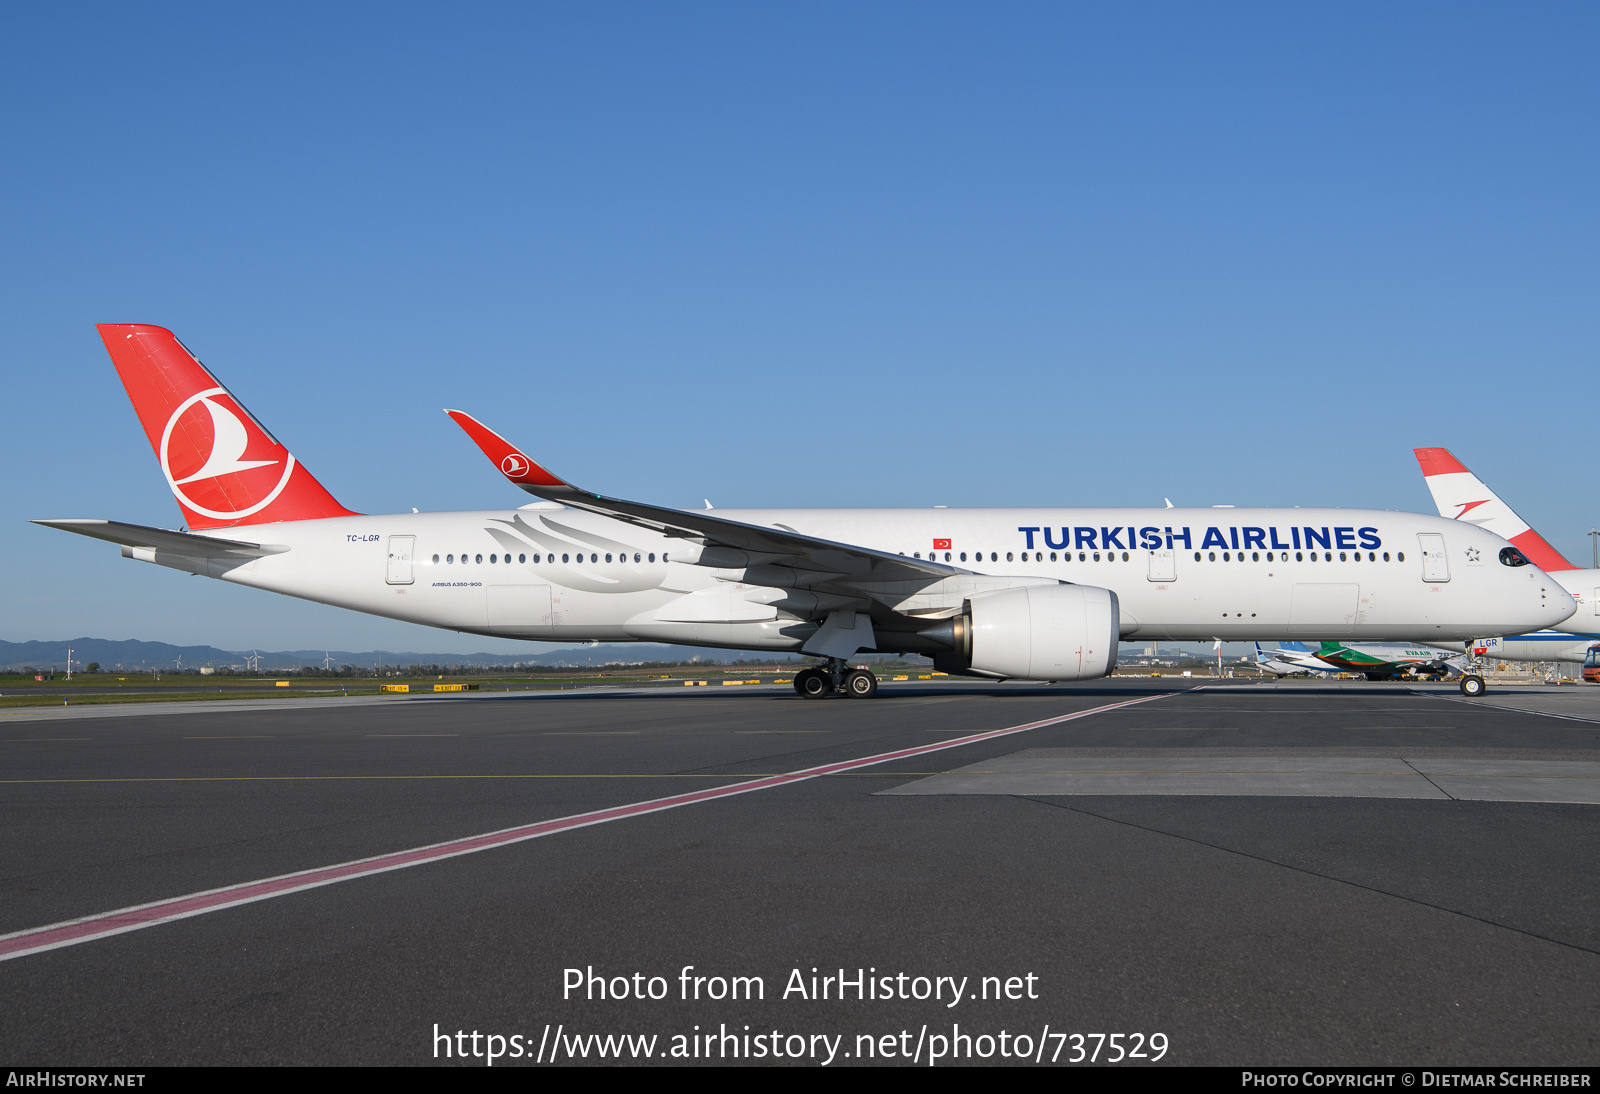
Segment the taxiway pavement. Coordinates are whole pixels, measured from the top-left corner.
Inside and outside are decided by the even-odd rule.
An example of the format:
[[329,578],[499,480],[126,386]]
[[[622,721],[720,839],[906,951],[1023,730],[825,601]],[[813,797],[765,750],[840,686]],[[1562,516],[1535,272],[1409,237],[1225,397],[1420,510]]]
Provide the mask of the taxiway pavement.
[[[1564,800],[1488,800],[1443,777],[1591,787],[1600,759],[1600,689],[1500,689],[1466,703],[1452,689],[1390,685],[1182,686],[1122,679],[1081,686],[1029,687],[944,681],[884,686],[877,701],[804,701],[785,688],[495,695],[309,706],[306,700],[0,724],[0,934],[204,891],[1040,721],[1147,697],[1150,701],[970,744],[535,838],[0,961],[0,1056],[26,1064],[423,1063],[436,1061],[435,1029],[525,1038],[631,1033],[670,1038],[726,1030],[844,1037],[837,1052],[856,1052],[859,1036],[999,1033],[1165,1033],[1168,1063],[1592,1063],[1600,1047],[1600,810],[1575,790]],[[967,979],[1027,977],[1037,998],[812,1000],[783,990],[817,973]],[[665,1000],[562,998],[567,968],[660,978],[672,989]],[[682,967],[696,975],[761,977],[763,1000],[679,1000]],[[1079,781],[946,792],[961,771],[1071,775]],[[1181,793],[1126,782],[1128,771],[1201,780]]]

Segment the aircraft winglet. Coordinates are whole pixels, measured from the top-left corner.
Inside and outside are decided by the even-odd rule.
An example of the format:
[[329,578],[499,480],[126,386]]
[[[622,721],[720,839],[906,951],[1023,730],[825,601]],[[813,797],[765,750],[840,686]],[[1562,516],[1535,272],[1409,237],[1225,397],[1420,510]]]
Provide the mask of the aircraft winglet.
[[446,413],[459,425],[508,480],[531,493],[542,493],[542,489],[557,488],[576,489],[535,462],[496,433],[464,412],[446,409]]

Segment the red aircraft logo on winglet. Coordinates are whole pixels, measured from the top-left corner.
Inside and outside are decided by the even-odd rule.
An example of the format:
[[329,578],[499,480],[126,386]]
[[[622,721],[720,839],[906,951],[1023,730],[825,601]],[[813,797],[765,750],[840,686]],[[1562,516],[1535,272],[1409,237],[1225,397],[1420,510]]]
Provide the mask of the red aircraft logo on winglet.
[[524,474],[530,466],[529,461],[519,453],[514,452],[505,456],[502,460],[500,466],[502,471],[507,477],[515,479]]

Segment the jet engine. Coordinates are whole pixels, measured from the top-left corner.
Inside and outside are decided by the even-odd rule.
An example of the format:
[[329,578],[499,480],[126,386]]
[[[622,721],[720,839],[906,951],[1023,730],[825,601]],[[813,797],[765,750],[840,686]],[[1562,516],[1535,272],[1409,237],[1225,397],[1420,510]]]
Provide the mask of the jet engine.
[[920,633],[951,646],[954,654],[935,655],[941,669],[969,670],[975,675],[1049,681],[1091,679],[1108,675],[1116,665],[1119,639],[1120,612],[1116,594],[1104,588],[1063,584],[1023,587],[987,594],[969,600],[968,613]]

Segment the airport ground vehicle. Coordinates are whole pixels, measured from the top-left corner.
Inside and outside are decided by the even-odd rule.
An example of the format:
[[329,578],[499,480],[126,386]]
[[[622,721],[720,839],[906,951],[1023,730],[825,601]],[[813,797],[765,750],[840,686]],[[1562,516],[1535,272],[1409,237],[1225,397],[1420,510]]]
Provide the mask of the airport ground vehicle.
[[872,697],[877,683],[857,680],[847,660],[862,651],[930,654],[941,671],[996,679],[1075,680],[1104,676],[1115,666],[1119,639],[1465,639],[1553,625],[1573,613],[1573,599],[1516,548],[1488,530],[1428,515],[1340,509],[944,509],[682,510],[612,498],[575,487],[463,412],[450,414],[510,482],[543,500],[519,508],[474,512],[361,515],[344,508],[167,329],[145,325],[102,325],[99,330],[189,527],[179,531],[101,520],[43,520],[38,523],[117,543],[129,558],[365,612],[459,631],[532,640],[657,641],[733,649],[806,652],[826,659],[826,682],[815,693]]
[[1584,681],[1592,683],[1600,683],[1600,642],[1589,646],[1582,664],[1581,676]]

